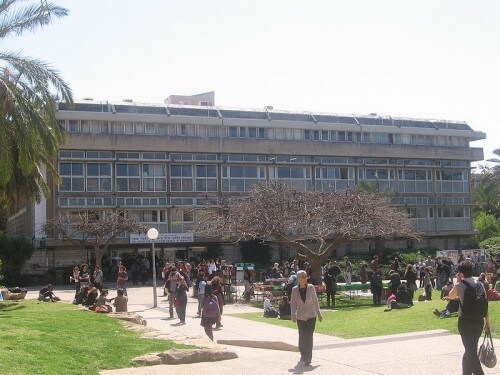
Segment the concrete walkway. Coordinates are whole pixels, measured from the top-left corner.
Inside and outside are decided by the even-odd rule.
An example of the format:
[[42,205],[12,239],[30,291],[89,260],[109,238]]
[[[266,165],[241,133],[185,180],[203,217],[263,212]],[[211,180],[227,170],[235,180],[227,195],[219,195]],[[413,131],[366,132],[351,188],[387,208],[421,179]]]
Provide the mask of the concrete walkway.
[[[402,374],[406,373],[427,375],[431,374],[450,375],[460,374],[463,349],[460,336],[441,330],[405,334],[348,340],[326,335],[316,334],[312,366],[306,367],[296,365],[300,355],[295,352],[232,346],[227,347],[238,354],[239,358],[231,361],[173,366],[165,365],[105,371],[101,375],[149,375],[169,373],[181,374],[212,373],[243,374],[351,374]],[[206,337],[196,314],[197,301],[189,297],[187,309],[186,325],[177,326],[178,319],[169,320],[167,298],[159,297],[159,308],[152,309],[152,287],[131,287],[129,291],[129,311],[136,311],[146,319],[149,327],[168,332],[177,331],[191,336],[196,335]],[[225,305],[222,321],[223,328],[214,331],[214,340],[244,340],[279,341],[296,345],[298,337],[297,330],[252,321],[225,315],[247,312],[256,312],[261,310],[239,304]],[[55,290],[57,296],[65,300],[72,300],[73,290]],[[500,374],[500,365],[493,369],[484,369],[486,374]],[[500,349],[500,340],[495,340],[495,346]],[[27,297],[35,297],[35,293],[29,293]],[[157,289],[160,296],[162,291]],[[115,295],[112,290],[111,297]]]

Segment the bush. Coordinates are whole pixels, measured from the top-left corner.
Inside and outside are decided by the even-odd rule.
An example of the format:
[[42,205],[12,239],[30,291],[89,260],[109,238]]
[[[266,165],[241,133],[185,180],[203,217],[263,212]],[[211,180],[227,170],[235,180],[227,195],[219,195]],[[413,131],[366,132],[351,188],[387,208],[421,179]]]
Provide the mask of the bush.
[[35,249],[33,243],[22,237],[9,238],[3,235],[0,239],[0,258],[2,261],[2,270],[5,276],[12,275],[19,274],[21,268],[26,260],[30,259]]
[[491,237],[481,242],[480,241],[480,245],[481,249],[485,249],[491,257],[492,256],[496,256],[500,255],[500,236],[495,236],[497,237]]
[[480,232],[478,236],[478,240],[482,241],[487,239],[498,235],[500,231],[500,227],[496,218],[492,215],[484,212],[480,212],[474,220],[474,228]]

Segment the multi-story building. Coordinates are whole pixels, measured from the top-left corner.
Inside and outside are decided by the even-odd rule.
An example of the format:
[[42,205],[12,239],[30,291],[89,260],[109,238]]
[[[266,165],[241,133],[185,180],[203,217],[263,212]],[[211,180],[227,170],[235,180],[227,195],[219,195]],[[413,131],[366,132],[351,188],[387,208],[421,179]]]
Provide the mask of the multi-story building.
[[[71,108],[59,102],[57,117],[68,133],[67,142],[60,148],[57,166],[63,184],[53,187],[52,198],[31,207],[27,207],[9,219],[8,232],[41,239],[43,235],[41,228],[46,219],[58,215],[76,215],[92,206],[93,214],[104,215],[106,211],[123,210],[148,226],[155,227],[162,233],[189,233],[195,220],[193,206],[210,205],[212,195],[228,196],[242,194],[250,190],[256,182],[276,179],[286,181],[299,190],[319,190],[342,189],[363,184],[390,194],[393,204],[405,210],[425,237],[424,241],[414,244],[403,239],[392,241],[389,246],[400,248],[411,246],[444,249],[460,249],[466,247],[472,234],[470,182],[471,162],[483,159],[483,149],[470,147],[469,142],[485,138],[485,134],[473,130],[464,122],[400,118],[375,115],[350,115],[280,111],[269,107],[259,110],[216,107],[213,92],[190,97],[172,95],[162,104],[155,105],[136,103],[130,100],[117,103],[95,101],[90,99],[79,101]],[[43,249],[35,259],[42,266],[55,266],[87,259],[89,252],[55,238],[46,238]],[[174,237],[180,242],[169,242],[173,236],[158,245],[161,252],[172,255],[172,251],[202,249],[207,240],[195,234]],[[111,244],[111,255],[134,251],[145,252],[150,248],[136,236],[127,234]],[[367,242],[347,243],[336,253],[369,251],[372,244]],[[226,259],[235,260],[240,256],[237,247],[230,244],[224,244]]]

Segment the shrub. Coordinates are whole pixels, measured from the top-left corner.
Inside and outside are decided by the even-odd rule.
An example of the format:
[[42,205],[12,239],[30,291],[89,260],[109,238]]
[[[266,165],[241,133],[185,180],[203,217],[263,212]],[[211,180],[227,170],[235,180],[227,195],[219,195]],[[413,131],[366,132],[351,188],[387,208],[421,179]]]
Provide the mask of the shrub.
[[497,220],[494,215],[488,214],[484,212],[480,212],[474,220],[474,228],[479,231],[478,240],[481,241],[485,240],[491,237],[497,236],[500,232],[500,228]]
[[500,236],[494,236],[496,237],[491,237],[481,242],[480,241],[480,245],[481,249],[485,249],[491,257],[492,256],[496,256],[500,255]]
[[10,274],[18,274],[26,260],[30,259],[35,249],[31,241],[21,237],[9,238],[3,235],[0,239],[0,258],[2,261],[2,271],[7,276]]

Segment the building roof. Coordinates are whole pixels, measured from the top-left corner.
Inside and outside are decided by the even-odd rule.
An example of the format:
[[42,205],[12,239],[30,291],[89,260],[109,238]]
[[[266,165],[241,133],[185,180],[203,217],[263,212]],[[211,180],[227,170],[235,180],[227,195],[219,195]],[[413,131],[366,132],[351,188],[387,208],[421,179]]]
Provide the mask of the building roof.
[[67,110],[91,112],[100,112],[146,114],[173,116],[185,116],[208,117],[235,119],[252,119],[274,121],[295,121],[317,123],[348,124],[357,125],[376,125],[393,126],[403,128],[419,128],[442,129],[474,131],[465,121],[458,121],[406,118],[402,117],[380,116],[376,114],[364,114],[366,115],[310,112],[276,110],[268,108],[256,109],[237,108],[214,106],[201,106],[169,104],[150,104],[127,101],[119,102],[97,101],[90,99],[85,99],[80,101],[76,101],[71,109],[63,102],[58,103],[59,110]]

